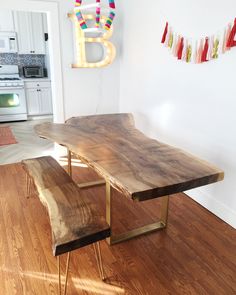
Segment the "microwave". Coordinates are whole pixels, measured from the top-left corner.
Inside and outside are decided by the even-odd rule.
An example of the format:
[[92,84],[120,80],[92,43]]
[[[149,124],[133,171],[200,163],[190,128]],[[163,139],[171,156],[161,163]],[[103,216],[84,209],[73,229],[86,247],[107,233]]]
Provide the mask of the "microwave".
[[43,78],[44,76],[44,68],[41,66],[27,66],[23,67],[23,74],[25,78]]
[[17,53],[18,51],[16,35],[16,33],[12,32],[0,32],[0,53]]

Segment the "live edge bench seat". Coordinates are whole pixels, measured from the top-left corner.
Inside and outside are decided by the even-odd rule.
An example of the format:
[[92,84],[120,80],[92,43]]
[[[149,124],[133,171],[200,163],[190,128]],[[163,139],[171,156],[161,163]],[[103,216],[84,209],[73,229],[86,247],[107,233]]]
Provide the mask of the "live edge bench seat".
[[110,229],[103,216],[101,216],[94,203],[85,201],[82,196],[80,190],[76,184],[61,166],[50,156],[21,161],[30,178],[33,181],[38,193],[40,200],[47,208],[50,220],[52,235],[52,241],[53,255],[57,256],[104,239],[110,236]]

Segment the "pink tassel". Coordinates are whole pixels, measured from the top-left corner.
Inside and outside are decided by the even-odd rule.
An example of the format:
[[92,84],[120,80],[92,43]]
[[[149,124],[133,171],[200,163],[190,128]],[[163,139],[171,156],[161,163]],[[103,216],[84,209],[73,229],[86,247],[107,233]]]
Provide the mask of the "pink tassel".
[[227,29],[225,39],[225,43],[224,47],[225,51],[224,52],[226,52],[228,50],[230,50],[230,47],[227,46],[227,43],[229,39],[231,32],[231,28],[232,28],[231,24],[229,24]]
[[185,40],[183,50],[182,57],[182,61],[186,61],[187,59],[187,54],[188,42],[189,41]]
[[203,61],[201,61],[203,49],[203,44],[204,40],[202,38],[201,40],[198,48],[197,57],[197,63],[201,63]]
[[178,53],[178,49],[180,45],[181,41],[181,36],[178,36],[178,42],[177,40],[176,45],[174,51],[174,56],[177,57]]

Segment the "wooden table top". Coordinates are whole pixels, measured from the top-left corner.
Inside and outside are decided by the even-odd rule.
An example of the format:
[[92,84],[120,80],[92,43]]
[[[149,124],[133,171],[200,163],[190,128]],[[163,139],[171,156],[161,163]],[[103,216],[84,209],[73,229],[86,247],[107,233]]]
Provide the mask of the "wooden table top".
[[219,181],[224,178],[224,173],[216,167],[182,150],[147,137],[135,127],[133,116],[130,114],[112,114],[110,115],[97,115],[93,116],[77,117],[70,119],[64,124],[44,123],[36,126],[35,129],[39,136],[53,141],[68,148],[72,152],[76,154],[80,159],[94,169],[102,176],[109,181],[112,186],[131,199],[141,201],[173,194]]

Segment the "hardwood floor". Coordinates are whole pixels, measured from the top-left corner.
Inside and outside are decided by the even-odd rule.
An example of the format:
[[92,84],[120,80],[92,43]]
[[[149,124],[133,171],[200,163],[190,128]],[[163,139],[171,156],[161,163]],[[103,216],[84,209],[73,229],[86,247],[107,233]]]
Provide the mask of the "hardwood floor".
[[[126,242],[109,247],[104,240],[101,244],[103,254],[105,271],[108,277],[106,284],[100,280],[92,245],[71,253],[72,257],[69,277],[68,294],[93,294],[110,295],[114,294],[151,295],[167,294],[180,295],[186,294],[207,295],[236,295],[236,230],[232,228],[183,194],[170,197],[169,224],[166,230],[151,234]],[[47,213],[37,197],[26,198],[26,176],[20,164],[0,166],[0,294],[9,295],[19,294],[36,295],[57,294],[57,265],[51,249],[51,233]],[[140,204],[134,203],[116,192],[114,199],[115,231],[120,232],[149,222],[158,216],[159,200],[146,201],[141,209]],[[83,190],[84,197],[93,199],[98,205],[101,212],[105,215],[105,187]],[[74,167],[76,180],[83,181],[96,179],[96,175],[78,161],[74,163],[79,167]],[[62,258],[64,266],[66,257]]]
[[48,122],[52,119],[47,119],[45,120],[39,120],[19,122],[0,123],[0,127],[6,126],[10,126],[16,139],[18,143],[16,144],[8,145],[4,146],[0,146],[0,164],[7,164],[19,162],[24,159],[42,156],[43,155],[48,155],[53,153],[54,149],[54,145],[52,142],[39,138],[34,131],[34,126],[43,122]]

